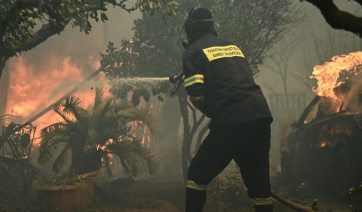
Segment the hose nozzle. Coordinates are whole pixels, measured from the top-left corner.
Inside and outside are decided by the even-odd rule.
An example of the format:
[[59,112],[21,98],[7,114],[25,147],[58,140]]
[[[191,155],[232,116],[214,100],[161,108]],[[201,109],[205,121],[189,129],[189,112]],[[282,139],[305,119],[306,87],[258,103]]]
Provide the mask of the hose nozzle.
[[183,72],[177,76],[171,76],[169,77],[169,81],[174,84],[174,86],[172,90],[171,89],[171,94],[174,95],[175,95],[180,86],[184,80],[185,75],[184,74]]

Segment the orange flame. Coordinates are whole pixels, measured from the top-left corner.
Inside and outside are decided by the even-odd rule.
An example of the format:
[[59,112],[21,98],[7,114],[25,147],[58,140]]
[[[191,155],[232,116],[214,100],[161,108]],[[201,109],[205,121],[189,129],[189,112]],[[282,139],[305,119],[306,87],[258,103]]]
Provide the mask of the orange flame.
[[340,78],[341,73],[348,72],[356,76],[362,71],[356,68],[362,64],[362,51],[356,51],[358,52],[353,52],[347,55],[335,56],[333,57],[331,62],[327,62],[322,65],[315,66],[312,74],[311,78],[315,78],[317,81],[317,87],[312,90],[319,96],[323,96],[329,98],[335,102],[340,102],[344,99],[340,95],[336,94],[333,89],[339,86],[344,83]]
[[[50,70],[39,72],[36,67],[28,65],[26,59],[20,57],[14,61],[17,63],[11,67],[10,76],[10,105],[7,107],[10,107],[11,114],[23,117],[23,121],[25,121],[51,104],[66,94],[71,89],[83,81],[90,73],[86,73],[79,67],[75,64],[72,63],[70,57],[63,58],[51,57],[46,60],[48,62],[47,66]],[[89,84],[75,94],[82,102],[82,106],[88,109],[91,107],[94,101],[94,90],[91,83]],[[44,127],[51,124],[62,120],[58,115],[51,111],[47,113],[32,124],[37,127],[38,131]],[[100,68],[99,62],[90,56],[89,61],[90,66],[94,69]],[[104,88],[105,93],[105,97],[110,97],[107,88]],[[37,145],[38,140],[33,143]],[[100,78],[104,78],[103,74]]]

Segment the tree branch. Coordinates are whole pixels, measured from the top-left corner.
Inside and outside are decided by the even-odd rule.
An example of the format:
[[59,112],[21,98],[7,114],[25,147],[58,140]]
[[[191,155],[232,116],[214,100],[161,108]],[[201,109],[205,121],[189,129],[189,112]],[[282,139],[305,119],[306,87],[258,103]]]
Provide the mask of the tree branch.
[[275,91],[276,84],[277,86],[278,81],[277,80],[274,86],[274,88],[272,88],[269,84],[264,81],[260,86],[267,89],[273,93],[276,94],[278,93]]
[[[339,10],[332,0],[304,0],[312,4],[318,8],[320,10],[326,21],[332,28],[337,29],[342,29],[356,34],[360,37],[362,37],[362,18],[357,17],[347,12]],[[362,6],[362,0],[354,0],[358,3]]]
[[[3,17],[0,16],[0,41],[2,40],[6,32],[6,30],[14,17],[21,11],[23,11],[27,9],[36,8],[42,7],[44,6],[43,2],[39,2],[39,0],[18,0],[8,11],[7,9],[5,16]],[[49,4],[58,5],[61,3],[61,0],[50,0],[52,1],[48,2]]]
[[291,73],[294,78],[300,83],[305,86],[307,86],[305,87],[309,90],[311,90],[312,87],[313,89],[313,85],[311,85],[310,80],[306,79],[304,79],[300,76],[296,75],[298,74]]
[[29,39],[26,43],[21,43],[23,44],[15,46],[12,48],[12,52],[18,53],[16,52],[26,51],[30,50],[46,40],[50,37],[55,34],[58,34],[65,29],[63,28],[70,22],[71,18],[70,16],[69,18],[65,19],[65,21],[64,26],[62,26],[58,24],[53,24],[47,23],[49,24],[45,24],[35,33],[34,33],[33,37]]

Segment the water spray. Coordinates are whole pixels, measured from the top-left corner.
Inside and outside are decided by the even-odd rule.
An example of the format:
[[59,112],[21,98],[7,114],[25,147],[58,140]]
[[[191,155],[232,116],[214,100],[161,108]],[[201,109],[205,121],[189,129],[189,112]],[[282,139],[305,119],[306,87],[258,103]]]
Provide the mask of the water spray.
[[164,77],[140,77],[124,78],[120,78],[108,79],[101,81],[98,82],[97,85],[101,85],[105,83],[107,83],[113,86],[118,86],[116,87],[125,86],[129,86],[139,88],[144,88],[146,89],[152,86],[155,86],[161,83],[163,83],[168,81],[173,84],[175,85],[173,87],[170,91],[171,95],[176,95],[176,93],[183,82],[185,78],[185,74],[181,73],[180,74],[176,76]]

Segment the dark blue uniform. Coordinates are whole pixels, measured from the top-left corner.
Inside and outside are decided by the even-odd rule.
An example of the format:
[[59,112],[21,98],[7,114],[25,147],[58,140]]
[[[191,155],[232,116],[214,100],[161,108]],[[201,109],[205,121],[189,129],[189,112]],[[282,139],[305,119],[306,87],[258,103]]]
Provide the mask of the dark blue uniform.
[[270,127],[272,116],[265,98],[260,87],[254,81],[252,72],[241,50],[230,42],[219,38],[209,32],[199,39],[187,48],[183,56],[183,71],[185,75],[185,87],[189,96],[205,96],[205,113],[211,120],[209,134],[202,144],[196,155],[191,162],[188,174],[186,206],[186,212],[201,212],[206,199],[206,194],[201,196],[199,192],[205,192],[206,186],[215,177],[234,159],[239,167],[253,205],[257,212],[272,212],[272,203],[269,174]]
[[207,116],[211,118],[210,129],[223,128],[228,128],[242,124],[251,121],[264,118],[272,118],[268,105],[260,87],[255,83],[251,69],[249,68],[246,60],[243,54],[239,48],[229,42],[215,36],[210,33],[201,38],[188,48],[186,50],[183,56],[183,71],[185,75],[185,88],[190,96],[205,96],[205,110]]

